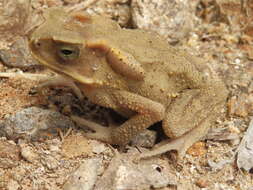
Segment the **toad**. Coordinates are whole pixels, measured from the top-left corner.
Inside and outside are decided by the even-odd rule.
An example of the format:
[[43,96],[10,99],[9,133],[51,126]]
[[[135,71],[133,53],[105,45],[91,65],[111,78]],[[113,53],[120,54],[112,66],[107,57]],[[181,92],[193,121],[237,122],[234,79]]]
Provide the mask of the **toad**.
[[163,38],[153,33],[137,29],[123,29],[116,22],[101,16],[91,16],[78,12],[69,13],[59,8],[46,10],[44,22],[31,33],[29,40],[29,46],[34,59],[64,77],[49,81],[46,84],[64,83],[70,86],[81,96],[80,92],[94,103],[114,110],[129,119],[118,127],[104,127],[89,121],[73,116],[74,120],[90,128],[95,132],[87,132],[86,137],[103,141],[112,144],[125,145],[137,134],[157,122],[161,121],[164,132],[170,139],[159,143],[153,150],[142,153],[140,157],[148,157],[156,155],[172,150],[176,150],[179,156],[183,156],[189,147],[204,136],[219,114],[226,100],[228,92],[224,84],[217,76],[206,69],[207,65],[197,58],[183,51],[170,46]]

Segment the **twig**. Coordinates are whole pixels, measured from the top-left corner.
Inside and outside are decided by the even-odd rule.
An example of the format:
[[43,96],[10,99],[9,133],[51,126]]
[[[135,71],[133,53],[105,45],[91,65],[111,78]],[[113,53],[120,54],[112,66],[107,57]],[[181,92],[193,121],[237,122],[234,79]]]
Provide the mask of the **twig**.
[[52,76],[50,76],[43,74],[37,74],[27,73],[23,73],[7,72],[0,72],[0,78],[24,78],[32,80],[45,80],[51,77]]

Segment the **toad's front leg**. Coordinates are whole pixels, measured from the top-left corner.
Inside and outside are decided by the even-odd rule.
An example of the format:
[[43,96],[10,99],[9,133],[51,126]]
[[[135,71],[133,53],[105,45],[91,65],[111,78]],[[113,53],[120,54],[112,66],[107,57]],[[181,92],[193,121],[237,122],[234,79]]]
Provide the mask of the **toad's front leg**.
[[62,75],[57,75],[51,76],[42,74],[24,73],[12,73],[0,72],[0,78],[12,78],[10,77],[17,78],[22,78],[37,81],[39,82],[39,85],[37,85],[36,90],[40,93],[44,88],[52,86],[66,86],[72,89],[74,93],[79,99],[83,99],[83,96],[81,91],[80,90],[72,80],[66,77],[60,76]]
[[47,77],[49,78],[42,80],[44,81],[40,81],[40,83],[36,88],[40,93],[44,88],[54,86],[64,86],[69,87],[80,100],[83,99],[83,96],[81,91],[80,90],[72,80],[66,77],[64,77],[60,75],[56,75],[52,77]]
[[82,119],[76,117],[72,117],[78,124],[84,125],[91,129],[95,131],[95,133],[88,133],[85,135],[89,138],[100,140],[111,144],[115,144],[122,145],[126,144],[136,135],[153,124],[163,119],[165,112],[164,106],[158,103],[146,98],[139,95],[124,91],[114,91],[110,96],[112,99],[112,101],[115,105],[112,107],[116,107],[130,110],[137,113],[134,115],[124,123],[118,127],[112,127],[106,128]]

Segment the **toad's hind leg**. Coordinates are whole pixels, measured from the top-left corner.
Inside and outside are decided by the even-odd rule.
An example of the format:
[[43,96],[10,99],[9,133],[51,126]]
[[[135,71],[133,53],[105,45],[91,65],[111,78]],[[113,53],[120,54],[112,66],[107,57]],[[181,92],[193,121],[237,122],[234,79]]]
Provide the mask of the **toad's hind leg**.
[[195,89],[187,90],[174,100],[174,102],[167,108],[166,115],[163,121],[163,128],[166,135],[172,139],[166,142],[162,142],[156,146],[152,151],[141,153],[140,158],[145,158],[153,156],[164,153],[171,150],[175,150],[178,152],[178,156],[182,158],[185,154],[188,148],[203,137],[205,136],[212,123],[214,122],[222,108],[225,102],[227,95],[227,91],[222,88],[218,92],[217,89],[210,88],[208,89]]

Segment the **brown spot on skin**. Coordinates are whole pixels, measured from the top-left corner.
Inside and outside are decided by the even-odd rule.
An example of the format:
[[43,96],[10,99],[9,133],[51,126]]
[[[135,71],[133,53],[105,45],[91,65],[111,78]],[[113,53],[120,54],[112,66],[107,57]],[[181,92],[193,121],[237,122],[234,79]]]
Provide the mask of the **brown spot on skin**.
[[72,18],[79,22],[84,23],[91,23],[92,21],[90,16],[81,12],[78,12],[74,14],[73,13]]

